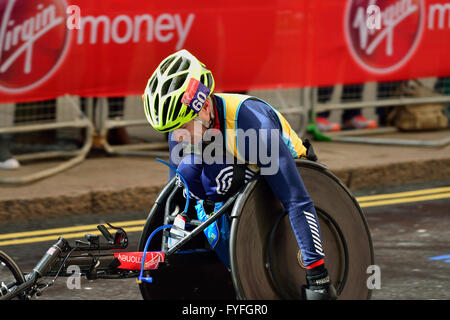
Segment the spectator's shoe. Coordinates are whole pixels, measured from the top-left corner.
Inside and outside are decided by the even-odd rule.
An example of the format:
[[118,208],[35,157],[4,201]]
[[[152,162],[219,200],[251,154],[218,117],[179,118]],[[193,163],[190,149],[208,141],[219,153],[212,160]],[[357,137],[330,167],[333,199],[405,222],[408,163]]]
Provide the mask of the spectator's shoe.
[[358,115],[348,120],[346,120],[344,124],[346,129],[374,129],[378,127],[378,123],[374,120],[369,120],[365,118],[365,117],[361,115]]
[[0,169],[11,170],[16,169],[20,167],[20,164],[16,159],[12,158],[11,158],[4,161],[0,161]]
[[317,129],[321,132],[332,132],[339,131],[341,130],[341,126],[339,124],[330,122],[327,117],[316,117],[316,123]]

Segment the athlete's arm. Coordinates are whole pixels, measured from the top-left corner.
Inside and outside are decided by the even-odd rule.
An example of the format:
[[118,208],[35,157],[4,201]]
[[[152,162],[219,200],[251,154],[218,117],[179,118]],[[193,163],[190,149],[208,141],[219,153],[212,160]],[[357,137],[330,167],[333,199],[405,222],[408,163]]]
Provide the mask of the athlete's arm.
[[[269,184],[281,202],[285,205],[286,209],[295,203],[302,203],[306,201],[311,201],[305,199],[305,194],[301,191],[305,189],[291,152],[283,140],[281,126],[275,112],[269,107],[260,101],[248,100],[241,105],[238,116],[238,127],[244,133],[248,130],[254,130],[257,135],[257,148],[252,148],[250,139],[245,140],[245,160],[247,161],[256,159],[258,167],[263,168],[274,168],[269,170],[262,170],[263,177]],[[257,152],[256,156],[248,154],[252,151]],[[276,133],[271,135],[270,132]]]
[[[318,260],[319,257],[316,252],[311,252],[310,237],[311,232],[308,225],[305,220],[304,211],[309,212],[315,212],[312,201],[307,192],[297,168],[292,154],[283,140],[281,126],[275,111],[260,101],[248,100],[241,105],[238,116],[238,128],[244,130],[255,130],[258,134],[257,153],[257,164],[261,169],[264,178],[276,196],[282,203],[289,216],[297,240],[303,249],[307,250],[303,256],[305,264]],[[263,168],[267,168],[276,164],[277,170],[273,173],[264,175]],[[266,139],[271,135],[266,135],[259,129],[268,130],[273,130],[277,133],[273,139]],[[253,158],[247,153],[251,150],[249,142],[245,144],[245,160],[247,161]],[[278,148],[272,148],[274,144],[278,144]],[[270,155],[267,157],[262,156],[266,153]],[[272,163],[266,162],[269,157]]]

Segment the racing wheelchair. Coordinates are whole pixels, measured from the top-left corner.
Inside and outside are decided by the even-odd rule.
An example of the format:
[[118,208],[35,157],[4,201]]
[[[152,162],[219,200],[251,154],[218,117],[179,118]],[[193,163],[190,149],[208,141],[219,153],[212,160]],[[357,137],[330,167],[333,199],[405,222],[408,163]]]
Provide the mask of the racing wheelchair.
[[[198,220],[194,208],[183,196],[183,188],[175,177],[167,183],[158,196],[148,216],[140,238],[137,252],[122,252],[127,248],[128,239],[124,229],[108,225],[117,231],[114,236],[102,225],[97,226],[107,242],[102,244],[98,235],[87,234],[84,241],[78,240],[73,247],[62,237],[49,249],[30,273],[24,274],[16,263],[5,253],[0,251],[0,300],[18,299],[30,299],[52,285],[59,275],[66,275],[67,267],[76,264],[88,279],[106,278],[115,279],[136,277],[143,299],[238,299],[261,300],[286,299],[303,299],[301,286],[305,284],[305,270],[298,245],[283,207],[262,178],[257,178],[245,185],[205,220]],[[366,284],[368,267],[374,264],[374,253],[369,229],[361,209],[349,190],[323,164],[303,159],[295,162],[305,185],[315,205],[320,224],[327,268],[339,299],[369,299],[371,294]],[[222,262],[206,240],[203,231],[224,216],[230,221],[228,246],[229,268]],[[181,211],[187,216],[187,226],[185,234],[175,245],[168,247],[169,230],[176,216]],[[56,276],[53,280],[47,283],[39,281],[46,276]]]
[[[259,178],[249,183],[226,202],[221,209],[210,216],[208,220],[194,229],[189,236],[183,239],[173,248],[167,251],[165,267],[153,271],[155,281],[151,284],[142,282],[139,286],[144,299],[257,299],[303,299],[301,286],[305,284],[305,271],[300,251],[288,218],[280,202],[275,196],[263,179]],[[369,299],[371,294],[366,284],[368,267],[374,264],[374,253],[369,229],[363,213],[356,200],[344,184],[323,165],[312,160],[296,160],[296,164],[308,192],[313,200],[319,219],[325,253],[327,268],[340,299]],[[173,178],[162,190],[149,214],[140,239],[139,251],[143,250],[150,233],[158,226],[170,223],[184,202],[181,191]],[[205,236],[199,233],[221,216],[226,213],[230,221],[229,248],[230,269],[229,271],[205,241]],[[165,250],[166,237],[161,233],[150,248],[154,250]],[[174,292],[166,284],[169,280],[175,282],[178,290]],[[169,254],[183,247],[179,254]],[[196,214],[188,211],[189,217]]]

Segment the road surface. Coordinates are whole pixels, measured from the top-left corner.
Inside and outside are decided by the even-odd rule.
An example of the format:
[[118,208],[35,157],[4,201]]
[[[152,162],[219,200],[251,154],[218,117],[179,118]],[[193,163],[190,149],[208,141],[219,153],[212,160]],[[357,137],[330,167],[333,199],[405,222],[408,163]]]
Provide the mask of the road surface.
[[[357,198],[366,216],[372,236],[375,255],[375,263],[379,270],[379,277],[372,292],[372,299],[379,300],[431,299],[446,300],[450,299],[450,182],[397,187],[388,189],[368,190],[356,193]],[[83,238],[84,234],[95,229],[96,224],[107,222],[121,226],[129,233],[129,249],[136,249],[141,229],[148,212],[138,212],[110,215],[91,215],[33,221],[25,223],[0,224],[0,249],[12,256],[25,272],[29,272],[34,265],[51,245],[57,240],[59,234],[63,234],[72,241]],[[92,281],[82,278],[79,288],[67,289],[67,277],[62,277],[38,299],[45,300],[75,299],[86,300],[142,300],[135,279],[115,280],[98,280]],[[376,275],[372,269],[367,276]]]

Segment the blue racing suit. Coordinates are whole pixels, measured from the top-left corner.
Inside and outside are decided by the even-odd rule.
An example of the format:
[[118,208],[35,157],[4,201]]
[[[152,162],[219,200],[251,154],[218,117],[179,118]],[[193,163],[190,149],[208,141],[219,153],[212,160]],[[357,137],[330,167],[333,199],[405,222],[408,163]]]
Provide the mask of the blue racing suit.
[[[324,257],[318,220],[314,205],[306,190],[294,160],[306,154],[306,149],[303,145],[301,140],[290,127],[281,114],[265,102],[256,98],[243,95],[227,94],[216,94],[212,96],[215,114],[214,121],[214,127],[219,130],[224,138],[224,148],[236,158],[245,163],[245,171],[241,175],[242,179],[241,184],[246,183],[257,174],[261,174],[284,207],[287,213],[302,254],[303,261],[307,269],[323,264]],[[171,163],[176,166],[188,183],[191,198],[198,200],[207,199],[217,202],[223,201],[232,184],[233,174],[232,164],[226,163],[219,163],[207,164],[197,155],[189,154],[177,162],[172,152],[177,144],[169,132],[169,146],[171,153]],[[256,144],[248,139],[239,139],[239,136],[251,131],[257,135]],[[174,170],[170,171],[170,178],[175,174]],[[276,170],[271,170],[274,165]]]

